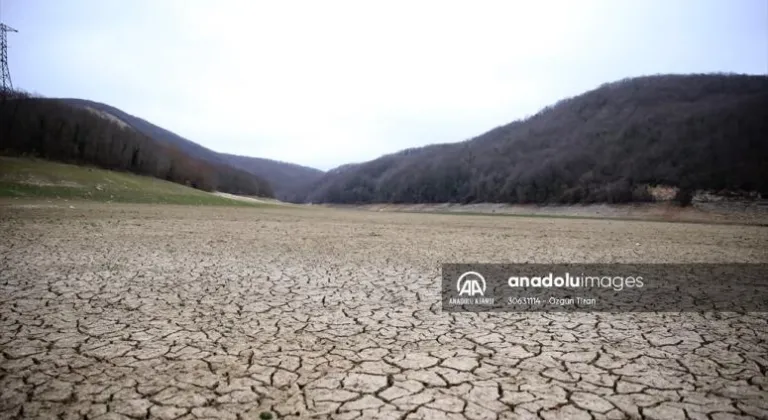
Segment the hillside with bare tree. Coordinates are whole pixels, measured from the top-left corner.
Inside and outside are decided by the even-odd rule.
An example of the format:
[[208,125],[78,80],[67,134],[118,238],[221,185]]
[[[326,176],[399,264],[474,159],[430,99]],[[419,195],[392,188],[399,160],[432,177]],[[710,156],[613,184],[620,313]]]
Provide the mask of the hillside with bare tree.
[[667,185],[679,188],[677,200],[686,205],[694,190],[768,192],[768,76],[716,75],[666,75],[635,78],[611,83],[546,108],[530,118],[499,127],[467,141],[408,149],[361,164],[345,165],[333,170],[292,197],[294,201],[341,203],[470,203],[485,202],[508,203],[618,203],[650,200],[649,186]]

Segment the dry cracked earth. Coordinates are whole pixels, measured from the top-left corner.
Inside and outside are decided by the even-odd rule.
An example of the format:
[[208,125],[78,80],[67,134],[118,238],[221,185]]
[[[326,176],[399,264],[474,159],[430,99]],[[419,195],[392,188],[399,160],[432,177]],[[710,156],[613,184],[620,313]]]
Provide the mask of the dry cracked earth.
[[441,313],[439,283],[441,262],[768,262],[768,227],[508,217],[376,213],[321,209],[269,208],[265,209],[0,201],[0,418],[177,419],[317,418],[352,419],[713,419],[768,418],[768,314],[686,313],[500,313]]

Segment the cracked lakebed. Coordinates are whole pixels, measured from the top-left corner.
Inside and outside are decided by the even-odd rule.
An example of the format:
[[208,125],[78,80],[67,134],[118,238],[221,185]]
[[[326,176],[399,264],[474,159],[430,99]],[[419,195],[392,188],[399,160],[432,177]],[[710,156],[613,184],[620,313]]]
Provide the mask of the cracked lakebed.
[[330,209],[276,208],[258,209],[77,203],[58,206],[23,206],[0,202],[0,418],[177,419],[256,418],[268,411],[274,418],[397,419],[713,419],[768,418],[768,314],[700,313],[445,313],[440,310],[440,263],[578,262],[674,263],[683,262],[768,262],[768,227],[759,227],[590,220],[356,212]]

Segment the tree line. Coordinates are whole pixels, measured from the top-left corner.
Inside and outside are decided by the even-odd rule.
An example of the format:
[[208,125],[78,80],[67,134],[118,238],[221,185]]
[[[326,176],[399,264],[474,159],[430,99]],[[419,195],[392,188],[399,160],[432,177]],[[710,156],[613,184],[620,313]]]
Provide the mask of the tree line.
[[124,171],[163,179],[206,191],[220,191],[236,194],[274,197],[269,183],[259,177],[242,170],[191,156],[173,145],[165,144],[143,134],[107,114],[85,107],[72,106],[60,100],[36,97],[22,91],[1,91],[0,96],[0,153],[8,155],[31,156],[70,163],[94,165],[106,169]]

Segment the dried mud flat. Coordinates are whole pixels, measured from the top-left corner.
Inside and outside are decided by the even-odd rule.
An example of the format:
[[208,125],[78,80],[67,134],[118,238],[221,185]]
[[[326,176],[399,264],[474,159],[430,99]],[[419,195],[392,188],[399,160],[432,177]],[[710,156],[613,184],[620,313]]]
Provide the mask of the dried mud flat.
[[278,208],[263,209],[69,203],[51,206],[3,202],[0,210],[0,418],[258,418],[267,411],[277,418],[620,419],[624,418],[697,419],[768,418],[768,314],[492,314],[442,313],[439,301],[439,265],[448,262],[768,262],[768,228],[758,227],[563,219],[356,212],[324,209]]

